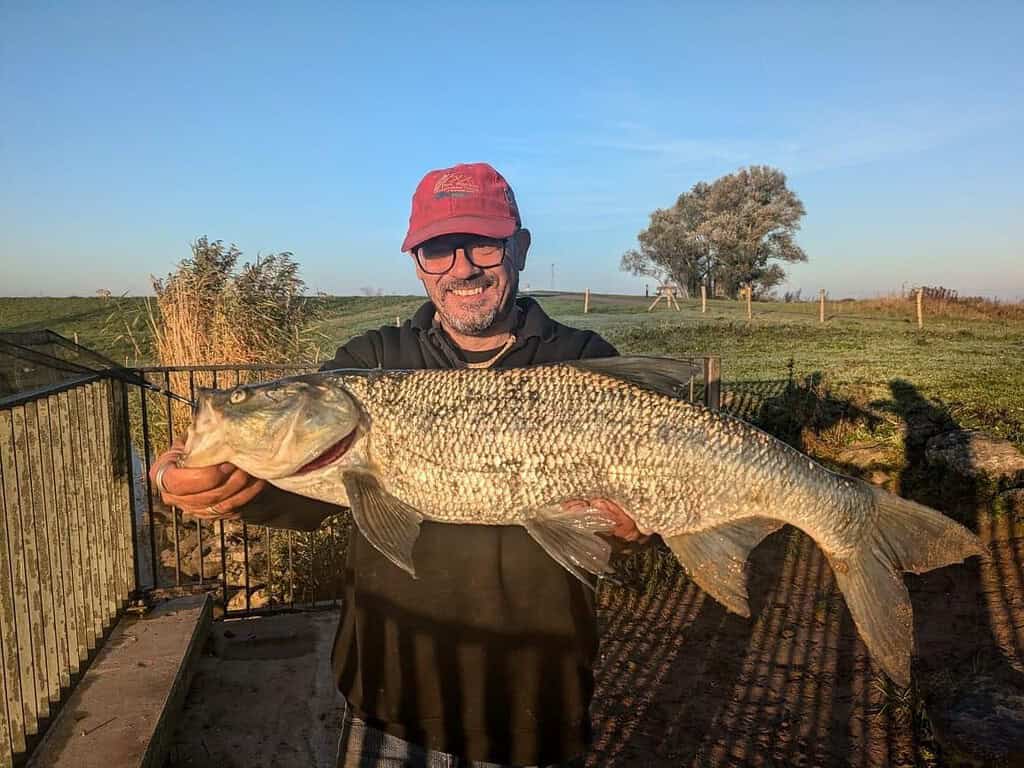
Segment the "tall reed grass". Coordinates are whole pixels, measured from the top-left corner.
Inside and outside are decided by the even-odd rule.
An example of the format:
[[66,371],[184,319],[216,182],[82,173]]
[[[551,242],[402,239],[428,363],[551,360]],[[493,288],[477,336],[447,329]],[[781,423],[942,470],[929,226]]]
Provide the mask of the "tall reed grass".
[[[143,319],[148,331],[150,357],[160,366],[305,364],[304,356],[313,345],[308,340],[310,324],[319,316],[320,302],[304,295],[305,286],[292,253],[284,252],[262,256],[238,266],[243,254],[237,247],[202,236],[191,244],[191,256],[181,261],[174,271],[161,278],[151,278],[155,297],[146,302]],[[193,385],[212,386],[211,374],[171,373],[170,382],[173,391],[187,395]],[[176,435],[187,425],[191,416],[187,406],[175,402],[173,419]],[[122,322],[140,353],[142,346],[131,331],[137,320]],[[219,386],[232,386],[236,381],[220,381]]]

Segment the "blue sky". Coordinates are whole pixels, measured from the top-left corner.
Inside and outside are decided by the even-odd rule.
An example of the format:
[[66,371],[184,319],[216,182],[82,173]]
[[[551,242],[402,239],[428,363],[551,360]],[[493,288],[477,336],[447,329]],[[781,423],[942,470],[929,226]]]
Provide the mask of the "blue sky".
[[767,162],[782,169],[808,209],[800,239],[810,262],[791,269],[791,285],[812,293],[825,286],[834,295],[871,295],[899,289],[902,283],[943,284],[966,292],[1024,299],[1024,60],[1019,41],[1024,5],[907,3],[704,4],[582,3],[218,3],[49,4],[7,1],[0,13],[0,296],[145,292],[149,275],[168,272],[200,234],[237,243],[247,254],[293,250],[311,289],[356,294],[365,286],[392,292],[419,292],[408,259],[400,253],[412,190],[424,171],[480,159],[498,166],[514,187],[534,243],[524,282],[549,288],[553,262],[557,288],[642,292],[644,282],[618,271],[619,260],[655,207],[670,206],[680,192],[744,165]]

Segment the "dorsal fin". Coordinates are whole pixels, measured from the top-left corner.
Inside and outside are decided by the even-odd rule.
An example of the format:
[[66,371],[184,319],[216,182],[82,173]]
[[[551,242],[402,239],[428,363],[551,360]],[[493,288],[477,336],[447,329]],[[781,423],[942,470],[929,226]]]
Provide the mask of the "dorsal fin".
[[703,369],[699,363],[658,357],[634,356],[593,358],[567,363],[572,366],[622,380],[651,391],[676,398],[689,399],[690,385],[691,378],[703,380]]

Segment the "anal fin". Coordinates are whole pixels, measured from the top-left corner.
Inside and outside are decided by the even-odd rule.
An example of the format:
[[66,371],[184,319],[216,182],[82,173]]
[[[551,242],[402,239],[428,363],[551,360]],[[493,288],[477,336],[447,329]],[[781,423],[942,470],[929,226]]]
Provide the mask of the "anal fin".
[[750,552],[767,536],[782,526],[783,522],[761,517],[751,517],[703,531],[664,538],[666,543],[696,584],[730,611],[745,617],[750,615],[747,590],[745,565]]
[[372,475],[362,472],[348,472],[343,475],[343,480],[354,519],[360,531],[369,542],[392,562],[415,578],[415,571],[412,554],[423,517],[417,510],[388,493]]
[[591,506],[582,511],[577,510],[569,511],[557,504],[538,511],[536,516],[524,523],[524,527],[536,542],[554,559],[587,586],[593,588],[594,584],[587,574],[602,575],[610,572],[611,544],[596,534],[602,531],[609,531],[614,528],[617,521]]

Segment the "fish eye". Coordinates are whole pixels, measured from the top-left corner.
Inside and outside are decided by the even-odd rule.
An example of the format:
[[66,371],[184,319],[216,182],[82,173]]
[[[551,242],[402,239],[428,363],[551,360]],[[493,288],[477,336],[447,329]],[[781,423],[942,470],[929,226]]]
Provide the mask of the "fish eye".
[[247,392],[242,388],[237,388],[232,391],[229,397],[229,402],[232,404],[238,404],[244,401],[247,397]]

